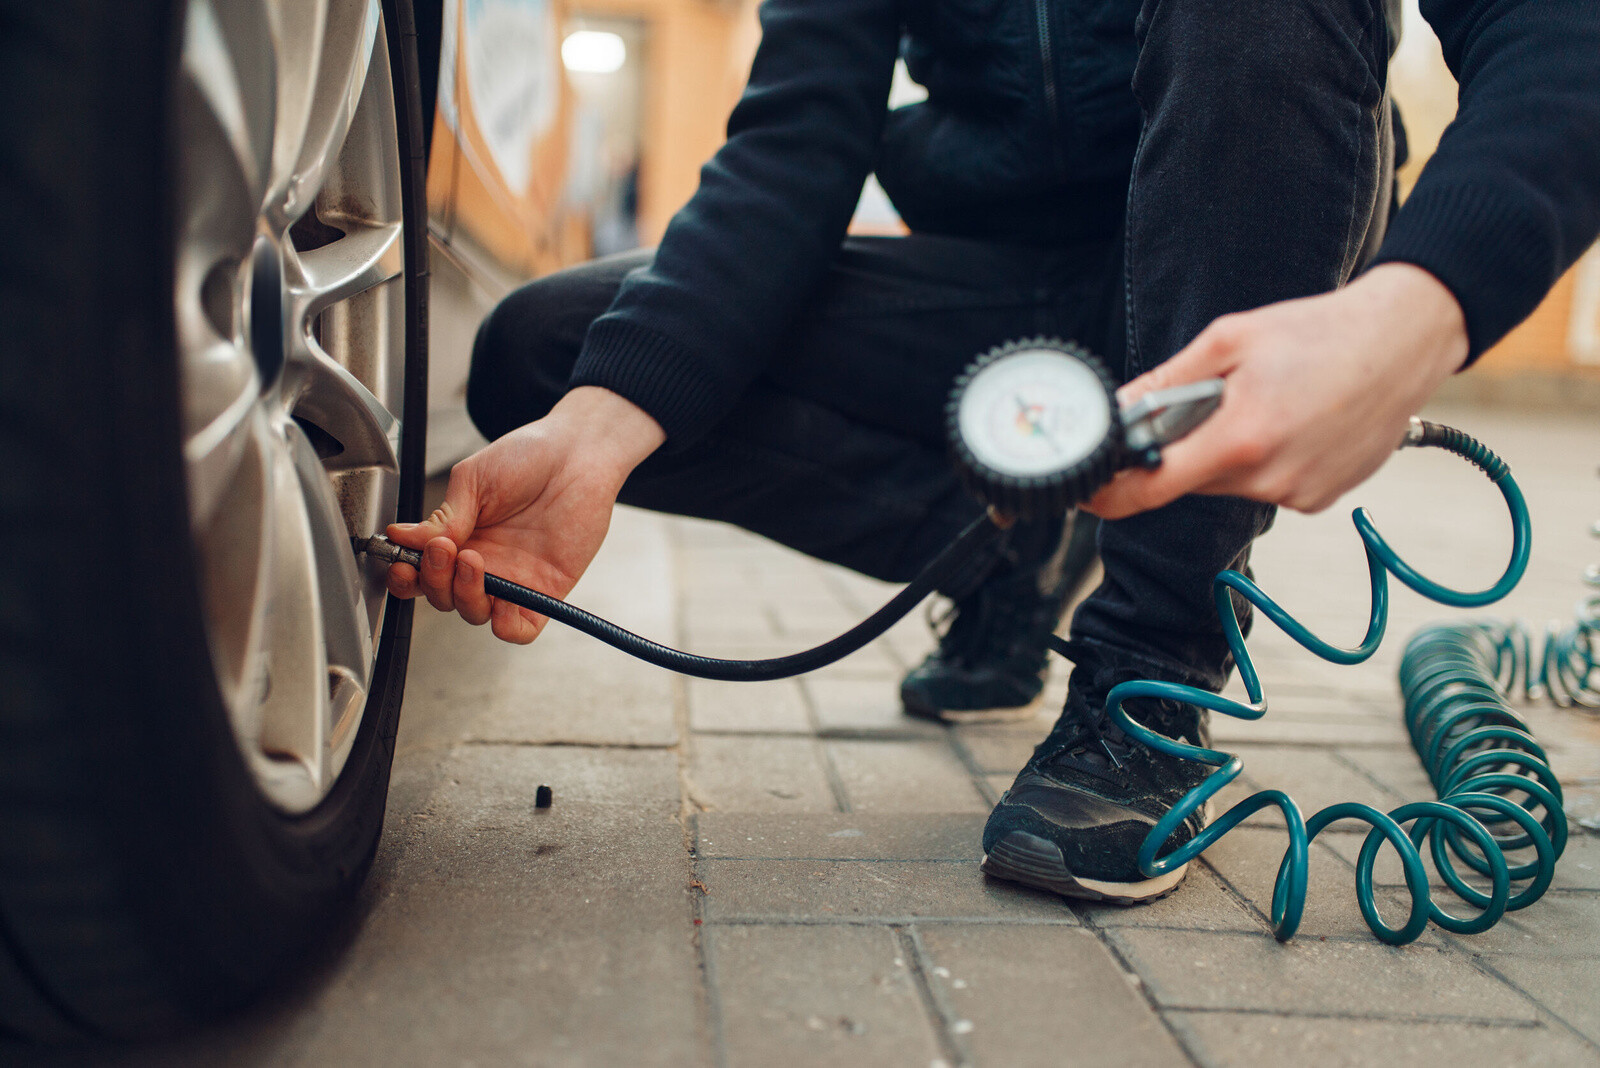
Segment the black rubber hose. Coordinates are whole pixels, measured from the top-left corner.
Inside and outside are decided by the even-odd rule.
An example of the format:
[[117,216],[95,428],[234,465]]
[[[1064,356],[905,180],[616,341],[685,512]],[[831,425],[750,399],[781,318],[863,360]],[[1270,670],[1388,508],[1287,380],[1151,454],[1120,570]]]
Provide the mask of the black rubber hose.
[[544,615],[590,635],[630,655],[673,671],[699,678],[728,681],[767,681],[799,675],[832,663],[856,651],[878,637],[950,577],[977,551],[989,543],[1003,531],[986,514],[972,523],[909,584],[868,618],[827,643],[792,655],[760,660],[719,659],[688,653],[656,643],[568,603],[490,574],[485,574],[485,589],[490,595]]
[[1509,473],[1508,465],[1495,453],[1472,436],[1456,428],[1423,420],[1418,420],[1423,431],[1416,445],[1442,448],[1464,458],[1484,472],[1494,481],[1499,482]]

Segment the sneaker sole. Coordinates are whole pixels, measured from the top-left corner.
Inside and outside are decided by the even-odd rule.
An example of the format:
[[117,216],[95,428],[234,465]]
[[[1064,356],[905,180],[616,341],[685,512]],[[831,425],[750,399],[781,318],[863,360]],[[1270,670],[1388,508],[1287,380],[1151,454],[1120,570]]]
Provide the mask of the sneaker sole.
[[1018,706],[963,710],[941,709],[918,702],[902,700],[903,713],[910,717],[953,724],[996,723],[1015,722],[1033,719],[1037,716],[1045,698],[1042,692],[1026,704]]
[[1053,892],[1068,897],[1125,905],[1148,903],[1166,896],[1176,889],[1186,875],[1188,864],[1154,878],[1136,882],[1118,882],[1093,879],[1075,875],[1067,868],[1059,848],[1053,842],[1019,830],[1006,835],[982,860],[981,869],[985,874]]

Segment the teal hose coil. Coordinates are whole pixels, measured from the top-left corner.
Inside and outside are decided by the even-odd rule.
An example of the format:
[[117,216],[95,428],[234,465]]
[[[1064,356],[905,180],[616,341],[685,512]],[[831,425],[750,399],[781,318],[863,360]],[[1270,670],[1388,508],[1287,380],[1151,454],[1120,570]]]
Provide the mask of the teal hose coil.
[[[1592,594],[1579,601],[1574,622],[1566,626],[1553,623],[1546,628],[1542,645],[1536,645],[1530,628],[1518,621],[1475,624],[1479,632],[1473,640],[1487,642],[1493,652],[1486,662],[1499,690],[1529,701],[1546,698],[1558,707],[1600,710],[1600,655],[1596,648],[1596,634],[1600,629],[1600,594]],[[1600,569],[1591,567],[1585,577],[1591,585],[1600,585]],[[1600,524],[1594,532],[1600,537]]]
[[[1532,661],[1509,628],[1470,623],[1431,627],[1412,638],[1401,671],[1407,729],[1437,791],[1438,800],[1405,804],[1387,813],[1358,802],[1335,804],[1306,818],[1292,798],[1278,789],[1261,791],[1231,807],[1194,838],[1163,855],[1160,850],[1178,828],[1242,773],[1239,756],[1168,739],[1131,719],[1122,705],[1137,697],[1181,702],[1240,719],[1259,720],[1268,710],[1260,679],[1247,650],[1233,595],[1242,597],[1304,648],[1331,662],[1352,666],[1370,658],[1383,639],[1388,617],[1388,574],[1427,598],[1452,607],[1475,608],[1499,600],[1512,590],[1527,568],[1531,535],[1527,505],[1506,464],[1484,445],[1455,429],[1421,422],[1407,444],[1444,448],[1482,469],[1501,492],[1511,515],[1513,538],[1510,562],[1497,582],[1481,591],[1458,591],[1429,579],[1402,560],[1379,533],[1366,509],[1356,509],[1352,518],[1367,553],[1372,608],[1365,637],[1355,648],[1340,648],[1316,636],[1242,573],[1226,569],[1213,582],[1214,601],[1249,701],[1241,702],[1191,686],[1152,680],[1121,683],[1107,694],[1107,713],[1126,734],[1163,753],[1216,767],[1216,771],[1185,795],[1144,839],[1138,859],[1145,876],[1154,878],[1190,861],[1255,812],[1275,805],[1282,812],[1290,841],[1276,878],[1270,914],[1277,939],[1293,938],[1303,917],[1310,841],[1334,822],[1351,818],[1371,825],[1356,864],[1356,895],[1361,912],[1376,937],[1397,946],[1416,940],[1430,921],[1454,933],[1478,933],[1494,925],[1508,911],[1524,908],[1545,893],[1567,839],[1560,785],[1525,721],[1508,706],[1501,688],[1521,663],[1524,678]],[[1406,922],[1394,927],[1380,915],[1374,890],[1373,867],[1385,842],[1398,853],[1412,904]],[[1426,844],[1443,882],[1476,913],[1458,917],[1435,903],[1420,850]],[[1557,676],[1571,679],[1590,650],[1586,636],[1556,651]],[[1459,872],[1462,865],[1478,875],[1475,886]]]

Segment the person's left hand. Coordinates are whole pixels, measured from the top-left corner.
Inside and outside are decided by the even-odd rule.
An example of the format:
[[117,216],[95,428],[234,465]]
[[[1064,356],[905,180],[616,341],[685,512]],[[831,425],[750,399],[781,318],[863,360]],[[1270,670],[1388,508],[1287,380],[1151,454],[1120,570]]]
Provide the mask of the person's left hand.
[[1189,436],[1165,448],[1159,468],[1124,470],[1083,507],[1110,520],[1157,508],[1187,493],[1236,495],[1314,513],[1325,508],[1376,471],[1403,441],[1409,418],[1466,359],[1468,344],[1464,316],[1452,293],[1430,273],[1409,264],[1391,263],[1376,267],[1340,290],[1219,318],[1170,360],[1124,386],[1118,397],[1124,405],[1153,390],[1218,376],[1227,380],[1221,407]]

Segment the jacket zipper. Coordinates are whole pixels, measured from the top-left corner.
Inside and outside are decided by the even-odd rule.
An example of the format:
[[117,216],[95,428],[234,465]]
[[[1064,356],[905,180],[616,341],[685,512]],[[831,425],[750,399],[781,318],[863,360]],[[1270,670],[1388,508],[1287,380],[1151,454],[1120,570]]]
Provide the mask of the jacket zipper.
[[1053,156],[1058,169],[1064,169],[1065,159],[1061,142],[1061,129],[1053,45],[1049,23],[1048,0],[1034,0],[1039,46],[1043,69],[1044,83],[1044,94],[1051,127]]

